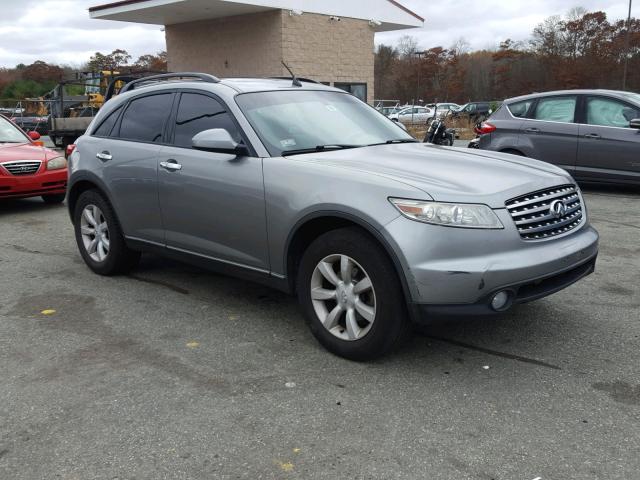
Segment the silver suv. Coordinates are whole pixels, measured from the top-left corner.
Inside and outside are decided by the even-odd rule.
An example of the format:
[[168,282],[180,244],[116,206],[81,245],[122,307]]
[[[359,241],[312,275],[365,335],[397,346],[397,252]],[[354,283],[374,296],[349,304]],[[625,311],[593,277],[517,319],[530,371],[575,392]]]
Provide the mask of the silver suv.
[[68,203],[81,256],[93,271],[106,276],[126,272],[135,266],[142,251],[155,252],[260,282],[297,295],[314,336],[332,353],[362,361],[379,356],[398,344],[411,323],[438,315],[483,314],[506,311],[513,305],[546,296],[593,272],[598,249],[598,233],[590,226],[581,192],[568,174],[558,167],[509,155],[420,144],[395,123],[346,92],[309,81],[274,79],[220,79],[204,74],[175,74],[136,81],[103,107],[71,155]]

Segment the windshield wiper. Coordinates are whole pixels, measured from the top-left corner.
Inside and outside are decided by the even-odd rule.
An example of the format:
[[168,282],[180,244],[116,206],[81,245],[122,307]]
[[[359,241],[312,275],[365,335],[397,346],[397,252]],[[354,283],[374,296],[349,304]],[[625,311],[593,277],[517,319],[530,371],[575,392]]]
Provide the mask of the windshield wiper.
[[364,146],[362,145],[338,144],[330,144],[328,145],[319,145],[315,147],[293,150],[286,150],[282,152],[282,156],[286,156],[303,154],[336,150],[349,149],[358,148]]
[[380,143],[376,143],[368,145],[369,146],[387,145],[391,144],[412,143],[420,143],[419,140],[415,139],[411,138],[413,139],[396,139],[388,140],[384,142]]

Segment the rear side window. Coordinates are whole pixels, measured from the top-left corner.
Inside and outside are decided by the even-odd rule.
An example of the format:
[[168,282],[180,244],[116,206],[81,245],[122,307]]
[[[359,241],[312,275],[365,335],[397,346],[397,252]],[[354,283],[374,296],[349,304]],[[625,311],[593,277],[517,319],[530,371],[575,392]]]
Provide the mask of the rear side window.
[[94,136],[105,137],[109,137],[117,121],[120,112],[122,108],[118,106],[118,108],[109,114],[100,125],[93,133]]
[[170,114],[173,97],[172,93],[167,94],[151,95],[132,100],[123,114],[122,119],[120,124],[119,137],[123,139],[144,142],[156,143],[162,140],[164,127],[167,119]]
[[197,134],[205,130],[221,128],[226,129],[236,142],[240,142],[242,138],[240,133],[234,122],[232,117],[223,104],[210,96],[193,93],[182,93],[176,119],[174,145],[180,147],[191,148],[192,144],[192,138]]
[[539,120],[569,123],[573,123],[575,119],[575,112],[577,100],[577,97],[573,96],[568,96],[564,97],[558,97],[542,98],[538,100],[535,113],[533,118]]
[[508,105],[507,107],[511,113],[514,117],[521,118],[525,117],[531,106],[534,100],[526,100],[524,101],[518,102]]
[[630,121],[640,117],[639,109],[630,107],[629,105],[613,99],[601,97],[588,97],[586,103],[586,109],[587,123],[590,125],[605,126],[623,128],[628,128]]

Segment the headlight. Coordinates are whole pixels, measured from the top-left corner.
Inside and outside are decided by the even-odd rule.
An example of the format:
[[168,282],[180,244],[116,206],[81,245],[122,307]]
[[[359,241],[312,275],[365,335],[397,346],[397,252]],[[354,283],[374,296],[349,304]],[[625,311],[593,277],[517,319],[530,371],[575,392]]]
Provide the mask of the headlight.
[[492,209],[485,205],[481,204],[458,204],[410,200],[390,198],[390,202],[406,217],[418,221],[431,224],[455,227],[486,229],[502,229],[504,227]]
[[67,165],[67,163],[64,157],[56,157],[47,161],[47,170],[56,170],[65,168]]

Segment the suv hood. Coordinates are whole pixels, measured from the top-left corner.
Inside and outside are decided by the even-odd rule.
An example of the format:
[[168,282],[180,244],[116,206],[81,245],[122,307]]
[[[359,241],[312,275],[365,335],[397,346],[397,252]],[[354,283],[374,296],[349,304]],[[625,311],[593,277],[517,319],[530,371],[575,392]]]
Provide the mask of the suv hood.
[[381,176],[412,186],[426,193],[425,198],[445,202],[482,203],[494,208],[504,208],[507,200],[528,193],[546,188],[574,182],[564,170],[547,163],[511,155],[472,149],[444,147],[421,143],[385,145],[307,154],[291,158],[297,160],[308,161],[338,168],[344,168]]

